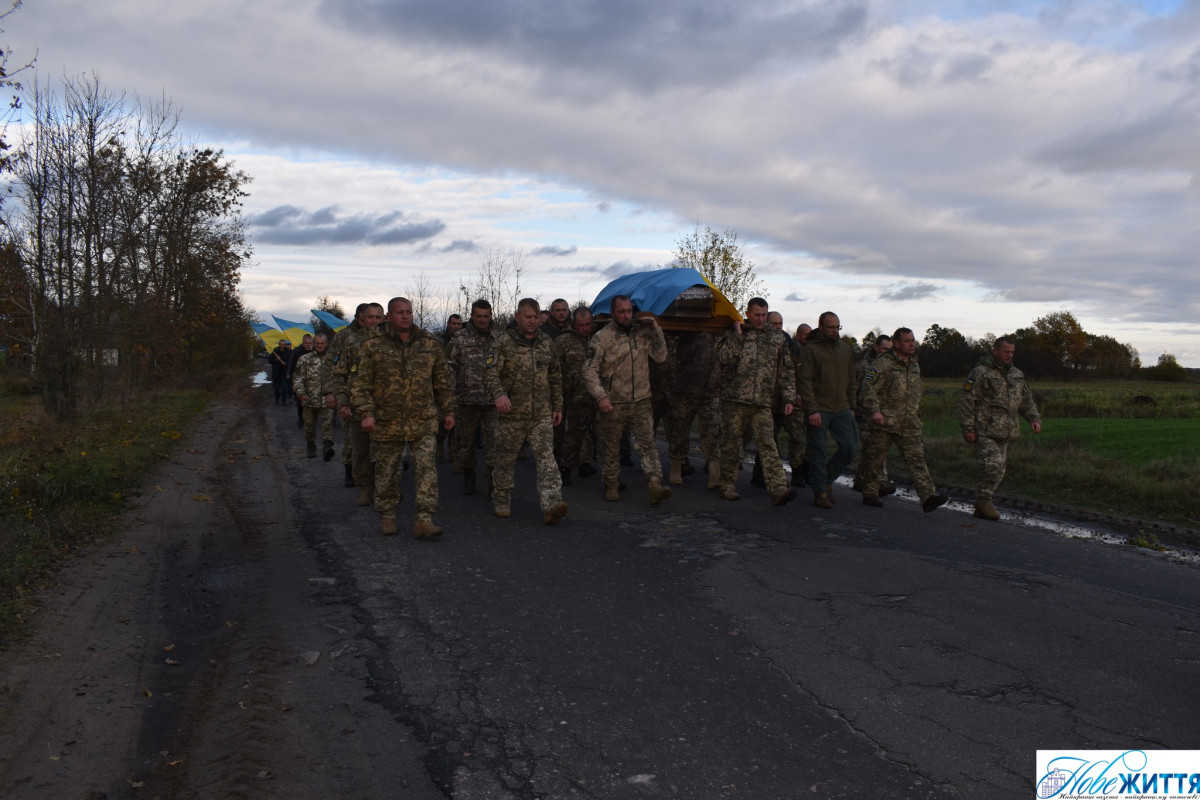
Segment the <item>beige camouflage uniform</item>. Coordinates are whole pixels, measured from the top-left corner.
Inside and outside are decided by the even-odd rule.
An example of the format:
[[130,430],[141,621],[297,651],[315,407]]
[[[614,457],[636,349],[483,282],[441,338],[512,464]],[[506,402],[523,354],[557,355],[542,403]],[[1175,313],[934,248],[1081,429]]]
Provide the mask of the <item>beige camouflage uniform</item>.
[[373,417],[377,425],[371,437],[375,468],[375,509],[384,515],[394,510],[403,497],[399,487],[405,446],[411,447],[414,464],[416,520],[429,522],[437,506],[438,492],[435,453],[436,433],[441,417],[455,414],[456,408],[441,341],[416,325],[407,344],[386,322],[378,326],[380,332],[363,343],[356,377],[350,384],[351,405],[358,418]]
[[640,322],[635,319],[627,330],[612,321],[591,337],[583,371],[583,377],[588,390],[597,402],[606,397],[613,405],[613,411],[599,414],[597,437],[602,476],[606,487],[615,486],[620,478],[619,452],[621,435],[626,425],[630,427],[640,455],[643,474],[648,482],[661,481],[662,469],[660,458],[654,441],[649,362],[663,363],[669,354],[661,327]]
[[554,340],[554,351],[561,372],[563,391],[563,421],[555,430],[554,441],[555,454],[560,468],[568,470],[575,469],[582,463],[591,461],[591,431],[596,412],[595,403],[582,377],[582,372],[587,353],[587,340],[569,328]]
[[558,362],[553,353],[553,338],[539,329],[531,340],[514,329],[508,329],[494,342],[487,355],[483,379],[488,394],[494,400],[507,395],[512,405],[510,412],[496,414],[493,463],[493,503],[498,508],[508,507],[511,500],[517,456],[525,442],[529,442],[536,466],[538,499],[543,513],[562,501],[561,477],[553,455],[553,413],[562,411],[562,381]]
[[306,442],[309,446],[315,444],[317,428],[321,429],[323,441],[326,447],[331,447],[333,439],[333,410],[325,406],[325,396],[330,391],[332,359],[328,347],[323,355],[314,349],[299,358],[293,374],[293,389],[297,398],[305,396],[302,411]]
[[[330,348],[332,355],[331,380],[327,392],[334,394],[336,410],[350,406],[349,384],[357,374],[363,342],[380,332],[379,326],[364,328],[355,322],[337,332]],[[370,437],[361,429],[361,420],[352,414],[342,420],[343,440],[343,462],[350,464],[355,482],[358,487],[369,487],[373,481],[373,469],[370,453]]]
[[1023,373],[1015,366],[1003,364],[989,354],[980,360],[969,375],[963,387],[959,405],[959,421],[964,434],[976,433],[975,446],[980,475],[977,501],[991,501],[1005,473],[1008,443],[1020,435],[1018,416],[1025,418],[1029,423],[1040,422],[1040,416]]
[[[920,409],[923,389],[918,360],[914,355],[907,364],[894,353],[890,351],[875,359],[865,371],[859,401],[867,421],[867,429],[861,464],[863,497],[878,497],[879,484],[884,478],[884,465],[888,449],[895,442],[909,469],[910,475],[922,503],[936,492],[936,487],[928,471],[924,455]],[[880,425],[869,421],[875,411],[882,413],[884,420]]]
[[715,336],[711,333],[696,330],[669,335],[671,375],[668,391],[669,407],[666,418],[666,430],[669,446],[669,458],[685,461],[690,451],[690,434],[693,421],[699,418],[699,430],[702,450],[706,461],[719,460],[721,456],[720,367],[716,353]]
[[483,335],[469,322],[451,338],[448,359],[448,364],[458,410],[452,441],[456,470],[473,473],[476,465],[476,434],[482,436],[485,466],[494,466],[491,458],[494,448],[496,408],[484,385],[485,359],[493,343],[500,337],[500,332],[490,329]]
[[758,329],[745,325],[740,334],[735,330],[728,331],[717,344],[721,370],[722,461],[720,490],[734,493],[743,441],[743,431],[749,426],[761,459],[766,488],[773,496],[787,490],[787,481],[774,437],[772,410],[775,403],[793,404],[796,395],[795,374],[787,340],[781,331],[769,326]]

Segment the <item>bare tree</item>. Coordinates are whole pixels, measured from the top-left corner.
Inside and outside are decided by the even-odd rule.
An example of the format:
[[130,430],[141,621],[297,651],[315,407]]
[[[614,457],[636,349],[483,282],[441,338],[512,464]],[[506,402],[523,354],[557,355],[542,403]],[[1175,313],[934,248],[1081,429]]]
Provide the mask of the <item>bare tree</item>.
[[473,284],[460,283],[460,290],[465,308],[469,308],[471,303],[480,298],[486,299],[493,305],[493,319],[501,326],[513,317],[518,302],[522,296],[521,282],[527,269],[525,253],[519,250],[504,251],[493,249],[485,253]]

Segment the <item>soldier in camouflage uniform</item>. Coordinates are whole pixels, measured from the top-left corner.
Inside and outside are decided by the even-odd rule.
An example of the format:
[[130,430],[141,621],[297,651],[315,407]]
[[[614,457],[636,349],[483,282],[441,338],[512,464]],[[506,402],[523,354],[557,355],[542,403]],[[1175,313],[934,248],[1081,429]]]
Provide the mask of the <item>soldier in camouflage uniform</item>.
[[620,501],[620,474],[619,455],[621,435],[627,424],[631,427],[641,458],[642,471],[647,480],[650,503],[655,505],[671,497],[670,488],[662,484],[662,468],[653,433],[649,365],[650,359],[661,364],[668,356],[663,332],[652,315],[640,316],[635,323],[632,301],[626,294],[613,297],[611,308],[612,321],[591,338],[583,371],[584,380],[600,411],[597,435],[606,500]]
[[867,506],[882,507],[880,487],[887,450],[895,443],[907,465],[924,511],[931,512],[946,502],[948,496],[937,492],[926,465],[923,448],[920,403],[923,391],[919,365],[917,360],[915,335],[908,327],[896,330],[891,340],[895,345],[879,356],[865,372],[859,399],[866,413],[868,429],[861,462],[863,502]]
[[701,448],[709,469],[708,488],[715,488],[720,484],[721,468],[720,364],[717,357],[714,333],[701,331],[671,333],[668,337],[669,361],[671,368],[668,394],[669,404],[666,421],[670,463],[669,483],[678,485],[695,470],[688,464],[688,455],[691,449],[690,436],[693,421],[699,418]]
[[1019,436],[1020,428],[1018,416],[1025,418],[1035,434],[1041,433],[1041,418],[1023,373],[1012,364],[1016,346],[1010,337],[1003,336],[996,339],[992,353],[979,361],[966,379],[959,402],[959,420],[965,441],[975,445],[980,474],[980,481],[974,511],[976,517],[992,520],[1000,519],[993,503],[994,492],[1002,480],[1005,472],[1008,443]]
[[411,448],[414,462],[415,506],[414,537],[434,537],[443,531],[431,521],[438,502],[435,445],[440,412],[442,425],[449,430],[454,428],[456,407],[441,342],[431,334],[414,325],[411,301],[401,296],[389,301],[385,325],[362,346],[357,375],[350,383],[351,407],[361,419],[361,428],[370,434],[375,465],[375,508],[381,517],[381,532],[386,535],[397,533],[395,509],[403,497],[399,485],[403,470],[402,459],[406,445]]
[[[445,328],[441,337],[443,344],[443,350],[448,362],[450,357],[451,343],[453,336],[465,326],[461,314],[453,313],[448,316]],[[445,460],[454,461],[454,455],[453,436],[451,432],[439,427],[436,448],[436,457],[438,461]],[[454,473],[458,475],[461,471],[455,461]]]
[[[869,369],[879,357],[889,352],[893,346],[893,338],[881,333],[875,339],[870,348],[865,350],[861,359],[855,365],[855,382],[858,389],[856,409],[856,422],[858,423],[864,452],[866,440],[869,433],[869,424],[870,413],[863,403],[863,382]],[[895,487],[888,480],[886,462],[884,462],[879,478],[879,494],[885,496],[894,493]],[[862,491],[865,475],[864,469],[865,455],[860,458],[852,486],[855,491]]]
[[591,431],[595,415],[595,403],[583,380],[582,372],[592,328],[593,315],[587,307],[581,306],[573,311],[569,329],[554,340],[554,351],[562,377],[563,393],[563,422],[555,428],[554,449],[563,485],[570,486],[572,470],[579,466],[581,477],[584,473],[582,465],[591,463]]
[[331,380],[332,359],[329,355],[328,338],[325,334],[318,334],[314,340],[312,351],[303,355],[297,362],[293,375],[293,389],[302,408],[308,458],[314,458],[316,454],[316,428],[320,427],[323,440],[323,456],[325,461],[330,461],[335,453],[333,442],[333,411],[326,403],[326,397]]
[[464,494],[474,494],[476,490],[476,436],[480,435],[483,443],[485,467],[490,471],[494,465],[492,460],[496,411],[493,398],[487,392],[484,385],[485,360],[490,348],[500,335],[492,326],[492,306],[486,299],[478,299],[472,305],[469,322],[451,338],[448,362],[458,410],[453,440],[455,468],[464,475]]
[[326,403],[331,403],[342,423],[343,441],[343,459],[347,476],[346,485],[359,487],[358,506],[370,505],[373,498],[373,468],[370,455],[370,438],[362,429],[360,420],[354,416],[349,397],[349,383],[356,375],[363,342],[377,331],[377,327],[383,318],[383,307],[377,303],[363,303],[357,307],[354,321],[335,335],[331,349],[333,362]]
[[553,338],[538,328],[539,304],[531,297],[519,301],[515,319],[516,327],[505,331],[492,345],[485,360],[484,382],[488,395],[493,397],[497,413],[493,461],[493,502],[495,515],[503,519],[511,516],[510,504],[516,458],[525,442],[529,442],[536,466],[538,497],[545,524],[552,525],[567,514],[567,506],[562,500],[562,484],[553,453],[553,428],[562,421],[562,383],[558,360],[553,352]]
[[722,337],[717,346],[721,372],[722,461],[720,471],[721,498],[736,501],[741,497],[735,489],[744,430],[749,426],[763,465],[764,479],[774,505],[783,505],[796,497],[796,491],[787,487],[787,481],[775,442],[772,407],[778,399],[785,415],[793,414],[795,390],[794,374],[786,339],[782,333],[767,324],[768,307],[766,300],[756,297],[748,301],[745,325],[738,323]]

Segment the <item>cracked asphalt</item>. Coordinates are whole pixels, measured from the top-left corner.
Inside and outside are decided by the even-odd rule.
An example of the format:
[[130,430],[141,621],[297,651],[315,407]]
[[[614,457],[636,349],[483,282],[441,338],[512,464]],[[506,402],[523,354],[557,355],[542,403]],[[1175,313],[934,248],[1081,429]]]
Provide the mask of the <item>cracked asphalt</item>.
[[[148,765],[141,797],[450,797],[471,800],[554,798],[1002,798],[1031,796],[1036,749],[1200,748],[1193,717],[1200,704],[1200,597],[1195,566],[1132,547],[1098,543],[943,510],[926,516],[914,502],[891,498],[883,510],[865,507],[845,488],[832,512],[799,501],[778,510],[741,475],[742,501],[719,501],[696,473],[662,506],[650,507],[639,474],[626,468],[622,502],[605,503],[598,478],[579,479],[563,492],[571,513],[555,527],[544,527],[534,501],[532,461],[519,461],[512,520],[495,520],[485,495],[465,496],[448,463],[440,463],[442,538],[430,542],[411,539],[411,502],[401,503],[400,537],[381,537],[375,513],[354,506],[355,491],[341,487],[341,463],[307,459],[293,409],[273,407],[265,388],[247,394],[239,430],[259,426],[261,458],[226,459],[212,471],[245,541],[257,536],[255,491],[285,505],[266,539],[230,551],[246,557],[211,561],[214,572],[236,563],[260,564],[232,597],[254,636],[208,647],[225,667],[200,669],[192,679],[207,687],[142,718],[138,743],[124,757],[153,762],[154,736],[186,719],[191,732],[179,745],[204,781]],[[265,708],[294,703],[289,715],[230,713],[231,703],[198,714],[213,697],[239,689],[252,672]],[[54,786],[52,776],[6,786]],[[253,749],[248,765],[229,755]]]

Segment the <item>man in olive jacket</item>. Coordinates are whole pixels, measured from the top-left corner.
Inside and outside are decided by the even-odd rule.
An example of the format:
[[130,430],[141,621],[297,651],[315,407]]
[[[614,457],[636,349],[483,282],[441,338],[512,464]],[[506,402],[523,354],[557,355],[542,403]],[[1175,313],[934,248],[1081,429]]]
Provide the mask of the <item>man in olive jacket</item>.
[[991,354],[981,359],[968,376],[963,388],[959,404],[959,420],[965,442],[975,445],[980,475],[974,515],[982,519],[999,520],[999,515],[993,504],[993,496],[1005,473],[1008,443],[1020,435],[1019,416],[1025,418],[1036,435],[1041,433],[1041,418],[1023,373],[1012,364],[1016,345],[1007,335],[996,339]]
[[[840,318],[830,310],[820,315],[817,328],[810,334],[806,345],[801,351],[798,373],[801,404],[807,416],[808,480],[814,492],[814,506],[830,510],[834,502],[832,488],[833,482],[850,463],[857,449],[858,434],[853,410],[857,395],[853,349],[840,338]],[[832,435],[838,447],[832,456],[827,456],[827,433]]]
[[361,421],[362,429],[371,435],[375,468],[375,508],[381,516],[381,534],[397,534],[395,509],[403,497],[399,485],[403,470],[402,459],[406,445],[411,448],[414,463],[415,503],[414,537],[434,537],[443,531],[431,521],[439,499],[435,456],[436,434],[439,422],[449,431],[454,428],[456,407],[442,345],[436,337],[413,324],[412,302],[402,296],[389,300],[386,317],[380,333],[367,340],[362,347],[357,377],[350,384],[351,406]]

